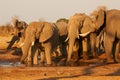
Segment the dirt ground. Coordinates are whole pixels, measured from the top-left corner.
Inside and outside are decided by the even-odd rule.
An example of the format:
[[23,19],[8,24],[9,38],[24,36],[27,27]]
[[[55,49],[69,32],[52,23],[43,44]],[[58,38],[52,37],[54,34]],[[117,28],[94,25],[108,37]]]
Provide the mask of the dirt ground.
[[66,66],[54,67],[42,67],[38,66],[34,67],[27,67],[24,65],[22,65],[19,63],[21,55],[17,55],[21,53],[19,49],[14,49],[6,50],[7,46],[8,46],[8,42],[10,41],[12,37],[10,36],[1,36],[0,34],[0,80],[120,80],[120,63],[106,64],[105,64],[101,61],[106,58],[104,53],[103,55],[99,56],[100,60],[96,59],[93,59],[85,61],[80,63],[81,65],[73,67]]

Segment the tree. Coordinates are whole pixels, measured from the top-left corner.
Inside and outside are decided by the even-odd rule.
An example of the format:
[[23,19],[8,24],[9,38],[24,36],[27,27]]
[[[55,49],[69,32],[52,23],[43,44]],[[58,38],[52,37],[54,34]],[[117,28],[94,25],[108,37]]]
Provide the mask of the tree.
[[68,23],[69,20],[65,18],[61,18],[57,20],[56,23],[63,21],[64,22]]

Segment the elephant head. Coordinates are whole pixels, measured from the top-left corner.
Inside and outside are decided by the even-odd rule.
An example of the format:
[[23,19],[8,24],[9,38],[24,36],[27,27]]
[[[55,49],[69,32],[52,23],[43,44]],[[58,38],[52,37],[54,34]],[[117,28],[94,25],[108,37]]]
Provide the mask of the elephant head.
[[14,35],[11,41],[10,42],[10,43],[7,48],[8,49],[10,49],[15,42],[16,41],[20,42],[24,40],[25,35],[25,31],[27,27],[27,23],[23,21],[20,21],[16,19],[13,21],[14,26],[12,35],[13,34]]
[[106,16],[106,11],[102,9],[100,9],[96,12],[95,16],[93,13],[94,20],[95,18],[94,22],[96,30],[98,30],[105,24]]
[[[102,28],[104,27],[102,27],[106,22],[105,23],[106,18],[106,14],[105,10],[101,9],[97,10],[99,11],[95,11],[95,12],[92,16],[92,18],[88,16],[87,15],[84,21],[82,29],[82,33],[86,34],[88,35],[84,35],[86,36],[89,35],[87,33],[91,34],[89,33],[94,32],[95,32],[101,29]],[[80,34],[80,36],[83,36],[83,34]]]
[[53,36],[55,29],[53,25],[53,24],[46,22],[33,22],[29,24],[26,30],[25,34],[25,38],[24,43],[22,47],[22,50],[23,54],[21,60],[21,62],[25,62],[24,61],[28,55],[29,51],[30,51],[32,46],[33,46],[35,41],[37,40],[35,39],[39,39],[39,42],[42,43],[46,42],[48,40]]
[[22,36],[20,35],[24,33],[23,32],[27,27],[28,26],[26,22],[17,20],[16,18],[13,22],[14,26],[14,31],[13,35],[20,37]]
[[81,32],[80,29],[82,28],[83,22],[85,18],[84,14],[76,14],[72,16],[71,16],[68,23],[68,38],[64,41],[67,41],[69,38],[68,45],[69,43],[68,56],[67,61],[70,61],[72,53],[73,53],[73,47],[77,38],[79,38],[79,33]]

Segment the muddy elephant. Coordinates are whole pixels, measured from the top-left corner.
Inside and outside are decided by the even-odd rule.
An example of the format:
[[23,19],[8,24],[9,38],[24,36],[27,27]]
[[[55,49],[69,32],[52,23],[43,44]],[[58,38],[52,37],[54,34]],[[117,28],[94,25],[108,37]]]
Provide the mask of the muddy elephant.
[[[108,10],[100,9],[95,12],[97,13],[92,16],[96,19],[95,20],[93,23],[94,24],[93,27],[88,30],[89,31],[84,32],[84,34],[88,33],[89,34],[92,32],[98,31],[102,31],[104,28],[105,33],[104,34],[104,43],[105,51],[107,58],[107,62],[110,63],[108,62],[113,62],[114,59],[114,62],[118,62],[120,61],[119,56],[119,49],[120,33],[120,24],[119,26],[120,22],[120,10],[115,10],[117,9]],[[87,27],[88,29],[88,26]]]
[[16,18],[13,22],[13,29],[12,36],[13,34],[12,41],[11,39],[9,46],[8,44],[7,50],[8,48],[9,50],[16,41],[18,45],[15,46],[18,46],[22,41],[23,43],[23,39],[25,36],[24,32],[25,34],[25,29],[26,29],[28,25],[27,24],[25,21],[20,21],[17,19]]
[[[59,40],[58,29],[54,24],[47,22],[31,22],[26,29],[25,34],[25,38],[22,48],[23,55],[22,53],[21,61],[22,63],[26,61],[24,60],[28,58],[26,57],[30,57],[31,55],[32,46],[34,45],[36,40],[40,41],[39,42],[40,50],[45,53],[45,57],[47,62],[47,65],[51,65],[52,64],[51,57],[51,53],[56,49],[59,44]],[[28,61],[29,63],[29,60]]]

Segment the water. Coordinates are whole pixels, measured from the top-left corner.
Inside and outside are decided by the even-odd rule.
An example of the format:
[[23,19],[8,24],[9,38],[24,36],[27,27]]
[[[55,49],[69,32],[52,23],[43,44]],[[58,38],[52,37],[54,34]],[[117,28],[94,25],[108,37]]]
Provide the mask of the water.
[[26,65],[19,63],[21,62],[13,62],[5,61],[1,61],[0,63],[0,67],[21,67]]

